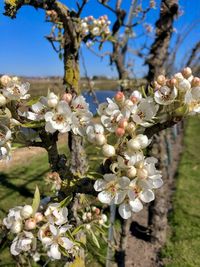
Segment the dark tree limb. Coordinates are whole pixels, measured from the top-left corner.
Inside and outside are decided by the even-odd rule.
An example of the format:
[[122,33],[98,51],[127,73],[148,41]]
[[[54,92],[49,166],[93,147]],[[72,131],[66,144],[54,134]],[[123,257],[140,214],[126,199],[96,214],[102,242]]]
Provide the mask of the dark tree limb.
[[168,49],[171,38],[173,31],[173,24],[174,20],[178,14],[178,0],[162,0],[161,5],[161,9],[160,16],[157,22],[156,23],[156,37],[151,47],[149,55],[145,63],[149,66],[149,70],[146,78],[150,82],[152,82],[155,78],[156,77],[163,72],[163,67],[168,55]]

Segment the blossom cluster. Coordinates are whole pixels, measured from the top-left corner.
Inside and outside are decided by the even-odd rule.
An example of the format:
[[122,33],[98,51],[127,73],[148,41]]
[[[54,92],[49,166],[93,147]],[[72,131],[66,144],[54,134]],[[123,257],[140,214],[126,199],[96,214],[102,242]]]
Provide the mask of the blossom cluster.
[[93,223],[96,223],[100,225],[105,225],[106,221],[107,223],[107,218],[106,214],[103,214],[100,209],[95,206],[92,206],[92,208],[88,210],[90,211],[85,211],[82,216],[82,220],[85,225],[86,229],[89,230],[91,229]]
[[110,30],[109,26],[111,23],[108,19],[107,14],[96,19],[92,16],[89,16],[82,19],[81,22],[80,28],[81,30],[81,35],[84,37],[92,33],[93,37],[98,36],[106,37],[107,36],[110,34]]
[[[98,179],[93,174],[95,191],[98,192],[98,200],[102,203],[108,205],[118,205],[119,214],[125,219],[131,218],[132,213],[142,211],[144,203],[149,203],[155,199],[155,190],[163,186],[162,175],[157,168],[158,159],[146,156],[146,150],[152,140],[147,135],[149,127],[172,120],[178,121],[187,115],[200,114],[200,81],[199,77],[194,77],[190,68],[186,68],[181,72],[175,74],[170,80],[160,74],[148,92],[133,90],[128,97],[122,92],[117,92],[113,99],[107,98],[106,102],[99,105],[97,111],[98,117],[94,120],[88,104],[83,96],[75,96],[69,93],[64,93],[61,97],[50,91],[46,97],[42,96],[35,100],[28,101],[29,83],[22,83],[17,77],[2,76],[0,80],[0,160],[9,157],[11,139],[15,137],[15,126],[18,130],[23,128],[24,123],[31,126],[25,129],[33,131],[32,125],[36,134],[42,128],[50,135],[56,132],[65,133],[71,131],[76,135],[86,137],[89,142],[100,148],[103,157],[104,173]],[[79,248],[72,231],[79,231],[68,221],[68,208],[60,203],[49,203],[43,204],[35,211],[33,207],[28,205],[16,207],[10,210],[8,215],[2,222],[14,237],[10,250],[13,255],[25,254],[32,256],[35,261],[39,259],[44,250],[50,259],[61,259],[63,254],[66,257],[73,257]],[[86,230],[86,234],[94,237],[94,243],[98,242],[93,231],[102,226],[106,228],[107,216],[98,208],[94,206],[78,211],[78,221],[82,223],[79,229]],[[70,193],[71,185],[76,186],[76,180],[69,184],[62,180],[57,172],[48,174],[47,181],[53,184],[52,189],[58,191],[66,184]],[[131,82],[123,81],[127,86],[127,88],[131,87]]]
[[15,235],[15,237],[12,242],[10,249],[12,255],[16,256],[22,253],[27,253],[32,256],[35,261],[40,260],[40,255],[39,251],[46,250],[49,258],[54,259],[61,259],[61,249],[65,251],[70,254],[74,245],[73,241],[67,237],[67,231],[69,231],[72,226],[68,224],[68,211],[66,207],[60,207],[60,203],[50,203],[44,211],[43,210],[34,213],[32,206],[28,205],[22,206],[18,206],[9,210],[8,216],[4,218],[3,223],[10,232]]

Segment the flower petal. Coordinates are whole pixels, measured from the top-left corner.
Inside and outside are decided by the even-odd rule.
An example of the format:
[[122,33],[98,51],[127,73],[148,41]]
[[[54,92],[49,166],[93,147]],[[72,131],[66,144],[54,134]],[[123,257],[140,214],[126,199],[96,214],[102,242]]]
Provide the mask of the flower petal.
[[126,203],[122,203],[122,205],[121,203],[118,210],[120,215],[123,219],[127,219],[131,217],[132,212],[131,211],[130,205]]

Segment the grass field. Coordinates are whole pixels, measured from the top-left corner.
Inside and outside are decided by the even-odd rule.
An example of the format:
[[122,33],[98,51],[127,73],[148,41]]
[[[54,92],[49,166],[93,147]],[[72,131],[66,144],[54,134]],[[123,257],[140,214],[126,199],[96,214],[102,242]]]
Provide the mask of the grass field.
[[199,118],[190,118],[188,121],[184,141],[184,150],[176,178],[176,190],[173,199],[173,210],[170,216],[170,222],[171,230],[170,237],[165,248],[163,249],[162,254],[166,267],[200,267],[200,193],[200,138],[199,140],[200,132],[200,127]]

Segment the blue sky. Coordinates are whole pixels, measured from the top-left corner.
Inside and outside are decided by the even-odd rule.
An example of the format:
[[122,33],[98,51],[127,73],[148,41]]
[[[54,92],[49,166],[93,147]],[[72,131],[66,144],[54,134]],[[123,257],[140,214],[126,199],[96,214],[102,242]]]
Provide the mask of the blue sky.
[[[3,0],[0,0],[0,34],[1,38],[0,47],[0,73],[5,73],[18,75],[35,76],[58,75],[63,75],[63,65],[58,56],[52,49],[51,45],[45,40],[44,36],[49,34],[51,28],[51,24],[44,21],[44,12],[40,10],[37,11],[30,7],[23,7],[18,14],[16,19],[12,20],[9,18],[2,15],[3,11]],[[110,67],[108,57],[106,57],[102,60],[94,55],[83,46],[82,50],[87,65],[88,75],[102,75],[116,76],[116,71]],[[184,14],[176,21],[175,26],[178,32],[179,32],[192,23],[200,18],[200,0],[179,0],[180,4],[184,11]],[[177,57],[177,64],[181,63],[183,55],[187,54],[200,37],[200,25],[198,25],[189,35],[184,42],[179,51]],[[96,17],[107,13],[112,23],[114,20],[113,14],[109,12],[94,0],[89,0],[88,6],[84,11],[82,15],[84,17],[92,14]],[[134,61],[135,67],[135,72],[137,76],[141,76],[145,73],[146,69],[141,60],[137,59]],[[146,22],[153,25],[158,17],[159,8],[150,12],[147,17]],[[140,38],[132,41],[137,48],[144,42],[144,38]],[[72,7],[76,0],[63,0],[62,3],[68,3],[68,6]],[[127,9],[130,2],[129,0],[123,0],[124,9]],[[140,26],[136,30],[136,34],[139,35],[142,29]],[[110,47],[107,43],[104,48],[104,51],[110,50]],[[149,2],[148,0],[143,0],[143,5],[147,6]],[[115,0],[108,1],[111,5],[115,3]],[[159,7],[160,1],[156,1]],[[151,37],[147,43],[151,43]],[[83,75],[83,70],[81,65],[81,72]]]

